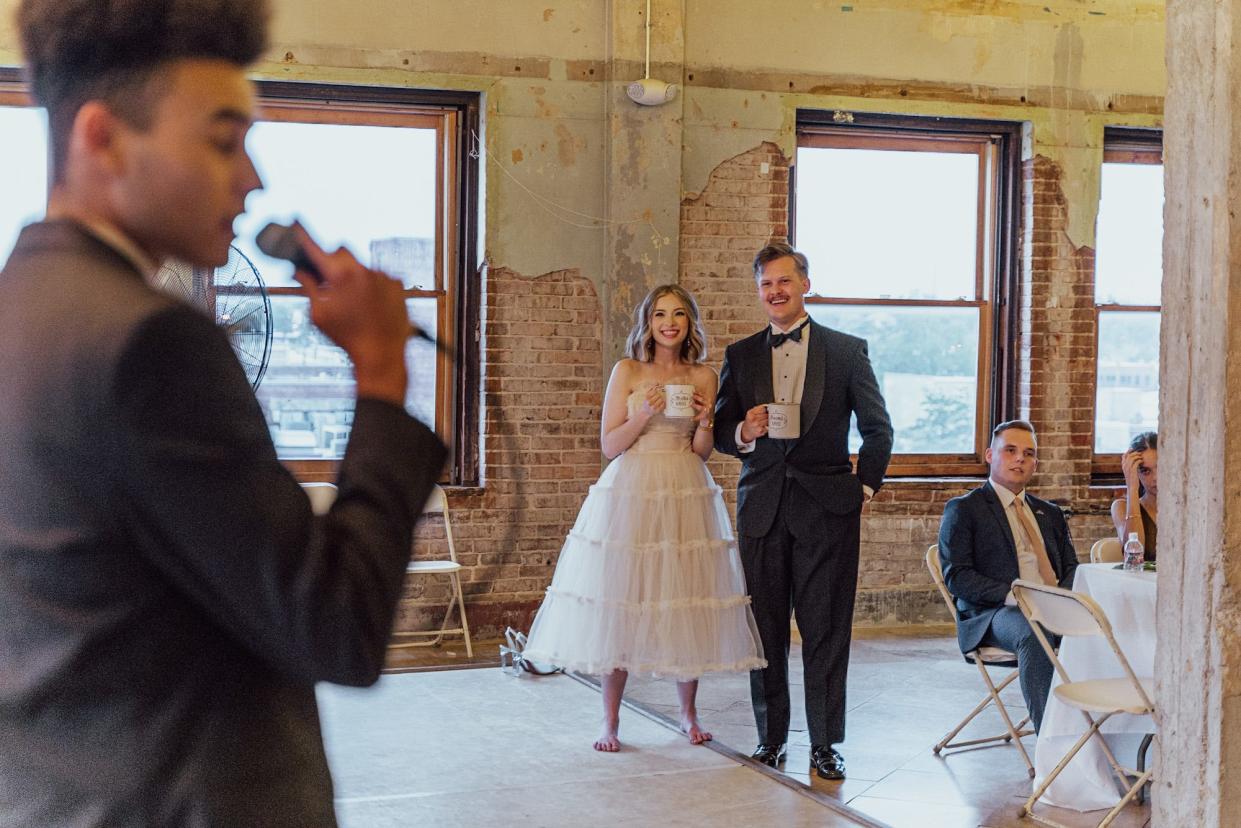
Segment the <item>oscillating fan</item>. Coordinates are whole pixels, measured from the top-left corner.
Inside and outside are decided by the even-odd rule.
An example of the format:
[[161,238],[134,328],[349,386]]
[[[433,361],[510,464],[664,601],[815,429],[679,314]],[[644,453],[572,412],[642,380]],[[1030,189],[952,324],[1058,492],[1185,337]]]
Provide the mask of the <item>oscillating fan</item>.
[[153,285],[203,310],[225,331],[253,389],[257,389],[268,366],[273,343],[273,324],[271,302],[264,282],[250,259],[234,246],[230,246],[229,259],[225,265],[215,268],[196,268],[174,260],[167,261],[153,279]]

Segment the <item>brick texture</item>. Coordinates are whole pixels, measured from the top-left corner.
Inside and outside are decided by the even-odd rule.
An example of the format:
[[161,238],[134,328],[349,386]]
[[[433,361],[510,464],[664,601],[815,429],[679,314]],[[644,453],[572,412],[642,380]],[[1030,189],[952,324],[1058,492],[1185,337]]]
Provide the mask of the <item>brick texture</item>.
[[[602,403],[601,324],[600,303],[594,285],[575,271],[562,271],[531,278],[500,268],[490,270],[485,284],[482,454],[484,482],[482,489],[449,489],[449,509],[472,632],[479,638],[497,637],[508,624],[526,631],[553,572],[559,550],[590,484],[598,477],[601,466],[598,434]],[[422,576],[408,579],[397,621],[398,632],[437,627],[449,597],[447,577]],[[447,557],[442,520],[428,515],[419,526],[415,544],[416,559]]]
[[[1061,168],[1044,157],[1026,163],[1021,248],[1020,402],[1023,416],[1031,417],[1040,433],[1040,471],[1031,488],[1073,510],[1070,524],[1080,556],[1086,558],[1092,540],[1112,533],[1106,510],[1115,491],[1089,487],[1094,384],[1093,250],[1075,248],[1067,238],[1067,205],[1060,186]],[[706,321],[713,364],[718,368],[725,345],[761,328],[767,322],[756,300],[751,264],[754,253],[770,240],[787,240],[789,161],[774,144],[766,143],[719,165],[701,195],[683,201],[681,229],[681,282],[698,297]],[[950,621],[925,568],[925,551],[936,539],[945,502],[978,486],[978,481],[893,481],[883,488],[864,514],[856,623],[874,625]],[[732,507],[739,462],[716,454],[710,464],[713,475],[729,493]]]
[[1090,474],[1095,382],[1094,250],[1075,247],[1067,236],[1068,208],[1060,185],[1062,171],[1057,163],[1038,155],[1024,166],[1023,222],[1019,358],[1019,400],[1023,415],[1034,423],[1039,433],[1040,473],[1038,482],[1042,495],[1070,502],[1087,496]]
[[[507,624],[526,630],[552,574],[561,543],[601,465],[598,438],[602,391],[600,300],[592,283],[571,270],[530,278],[497,268],[485,285],[484,488],[449,492],[470,620],[478,637],[496,637]],[[1053,161],[1038,155],[1024,166],[1020,270],[1019,412],[1033,421],[1040,433],[1040,468],[1031,489],[1072,509],[1071,525],[1080,558],[1087,557],[1091,541],[1112,532],[1106,508],[1118,491],[1090,487],[1094,375],[1093,250],[1075,247],[1067,237],[1068,207],[1060,185],[1062,171]],[[761,328],[767,320],[757,302],[751,268],[753,253],[770,241],[788,236],[789,161],[775,144],[765,143],[718,165],[701,194],[682,201],[679,281],[699,299],[709,339],[709,363],[718,369],[726,345]],[[936,539],[944,503],[978,485],[979,481],[898,480],[887,484],[864,513],[856,622],[863,625],[946,622],[950,619],[925,570],[925,552]],[[408,582],[397,628],[418,630],[437,623],[448,595],[442,578]],[[716,454],[708,465],[734,509],[738,461]],[[443,555],[444,541],[439,521],[428,518],[419,529],[416,555]]]

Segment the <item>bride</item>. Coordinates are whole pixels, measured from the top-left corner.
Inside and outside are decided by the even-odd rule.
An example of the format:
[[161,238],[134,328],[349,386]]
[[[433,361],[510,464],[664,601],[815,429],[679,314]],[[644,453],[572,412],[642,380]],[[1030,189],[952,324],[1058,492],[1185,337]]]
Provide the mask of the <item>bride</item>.
[[[595,750],[619,751],[619,708],[628,674],[635,671],[676,678],[682,729],[695,745],[711,739],[698,720],[695,702],[699,676],[708,671],[746,671],[765,667],[728,512],[704,461],[711,455],[714,404],[718,375],[705,364],[705,337],[695,299],[679,285],[665,285],[652,290],[637,307],[624,358],[614,367],[605,395],[601,431],[603,454],[613,461],[591,489],[561,550],[551,585],[534,621],[524,655],[528,658],[602,676],[604,719]],[[693,416],[667,416],[665,385],[693,385]]]

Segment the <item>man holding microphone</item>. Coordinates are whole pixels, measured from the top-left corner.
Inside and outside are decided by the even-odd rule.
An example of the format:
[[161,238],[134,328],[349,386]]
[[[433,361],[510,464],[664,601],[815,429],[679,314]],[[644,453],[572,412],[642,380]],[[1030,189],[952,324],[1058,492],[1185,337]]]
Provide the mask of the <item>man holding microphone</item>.
[[9,826],[76,824],[329,825],[336,821],[314,694],[317,680],[365,686],[378,678],[418,517],[447,453],[435,435],[405,412],[405,343],[410,327],[399,282],[364,267],[346,251],[324,253],[303,235],[304,251],[324,279],[320,286],[301,272],[315,324],[350,355],[359,396],[351,438],[340,468],[338,500],[329,514],[316,520],[297,481],[279,464],[261,412],[224,335],[200,313],[152,289],[146,280],[167,256],[204,268],[223,264],[247,195],[262,185],[244,147],[256,104],[244,69],[267,48],[267,3],[256,0],[23,0],[16,14],[31,92],[48,113],[54,170],[46,220],[25,228],[0,276],[0,372],[8,386],[0,401],[0,821]]

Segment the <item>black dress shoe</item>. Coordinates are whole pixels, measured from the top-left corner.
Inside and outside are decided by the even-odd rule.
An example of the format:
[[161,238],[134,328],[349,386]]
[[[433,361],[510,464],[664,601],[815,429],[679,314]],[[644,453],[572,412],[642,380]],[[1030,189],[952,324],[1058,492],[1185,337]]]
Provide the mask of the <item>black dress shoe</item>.
[[785,744],[759,744],[754,752],[751,756],[751,758],[761,763],[774,768],[786,758],[786,748]]
[[811,751],[811,763],[820,778],[831,780],[843,780],[845,776],[845,763],[842,756],[832,746],[814,746]]

